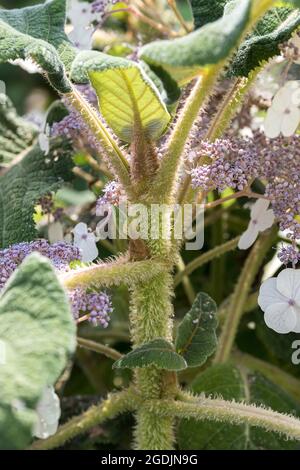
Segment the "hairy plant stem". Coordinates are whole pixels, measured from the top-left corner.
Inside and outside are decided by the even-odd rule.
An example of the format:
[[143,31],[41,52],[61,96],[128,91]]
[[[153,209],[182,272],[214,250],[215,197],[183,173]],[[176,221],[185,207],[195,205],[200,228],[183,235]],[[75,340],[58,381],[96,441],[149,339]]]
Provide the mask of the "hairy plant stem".
[[224,324],[219,341],[217,351],[214,360],[215,363],[225,363],[229,358],[235,338],[241,317],[243,313],[250,289],[260,267],[266,254],[273,242],[276,235],[276,231],[275,228],[270,231],[263,233],[253,247],[245,263],[229,303]]
[[248,424],[248,425],[262,428],[269,432],[275,432],[294,440],[300,440],[300,420],[290,415],[283,414],[264,408],[233,401],[228,401],[220,399],[214,399],[198,397],[194,397],[190,395],[181,393],[180,397],[181,401],[177,401],[165,400],[149,402],[147,405],[150,411],[161,416],[170,416],[182,419],[184,418],[188,419],[205,420],[235,424]]
[[154,259],[131,262],[125,257],[121,257],[111,262],[95,264],[65,273],[60,276],[60,280],[67,289],[73,289],[77,287],[85,287],[94,286],[98,287],[105,286],[103,287],[117,286],[123,284],[128,285],[138,279],[146,282],[156,274],[164,272],[166,268],[164,264]]
[[[132,290],[131,321],[131,328],[132,338],[135,346],[152,340],[159,337],[171,341],[172,339],[172,321],[173,309],[170,296],[172,279],[170,273],[166,272],[156,276],[150,281],[137,283]],[[173,419],[169,417],[159,419],[145,408],[142,404],[136,415],[137,423],[135,433],[135,445],[137,449],[156,450],[172,449],[174,444],[173,425]],[[173,374],[151,367],[136,370],[136,383],[137,389],[141,396],[143,402],[153,399],[159,399],[165,396],[173,396],[172,388],[175,384],[169,383],[168,376]]]
[[75,87],[72,86],[72,92],[65,95],[72,105],[80,114],[95,136],[103,147],[104,151],[107,155],[107,162],[115,175],[119,180],[127,191],[129,196],[131,193],[131,182],[129,172],[129,165],[126,158],[113,137],[104,125],[95,111]]
[[97,406],[93,406],[81,415],[77,416],[59,428],[56,434],[44,440],[39,440],[33,443],[29,450],[50,450],[61,446],[68,441],[79,435],[84,433],[95,426],[100,424],[107,420],[115,417],[121,413],[134,409],[138,402],[138,397],[129,389],[118,393],[109,395],[108,398]]
[[[134,347],[157,338],[163,338],[172,342],[173,321],[172,323],[173,309],[171,300],[172,286],[172,279],[168,265],[168,259],[169,245],[167,241],[161,240],[151,240],[151,251],[157,256],[161,253],[161,258],[165,260],[166,269],[162,272],[155,275],[146,282],[141,280],[134,283],[131,290],[130,326],[132,339]],[[135,379],[137,390],[142,399],[142,403],[136,414],[135,445],[136,449],[157,450],[172,449],[174,444],[173,421],[172,417],[159,418],[148,411],[144,406],[147,400],[157,399],[174,396],[177,384],[175,374],[157,369],[154,365],[136,370]]]

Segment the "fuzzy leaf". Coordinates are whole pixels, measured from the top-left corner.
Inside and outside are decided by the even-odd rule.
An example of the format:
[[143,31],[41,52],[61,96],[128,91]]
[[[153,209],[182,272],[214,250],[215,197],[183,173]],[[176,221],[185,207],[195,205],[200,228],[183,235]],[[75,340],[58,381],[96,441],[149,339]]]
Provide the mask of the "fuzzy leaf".
[[195,28],[197,29],[202,26],[208,23],[213,22],[217,20],[222,16],[226,3],[228,3],[228,0],[191,0],[191,4],[194,17],[195,24]]
[[1,391],[0,406],[0,449],[7,449],[23,448],[31,441],[31,429],[36,417],[34,409],[45,387],[54,384],[65,367],[68,357],[75,349],[76,328],[70,310],[69,304],[66,295],[57,278],[49,261],[37,254],[32,254],[22,264],[9,281],[0,299],[0,341],[4,344],[5,358],[0,365],[0,387]]
[[216,313],[217,309],[216,303],[205,293],[199,293],[196,298],[190,311],[185,316],[179,326],[178,329],[176,341],[176,351],[184,357],[189,367],[194,367],[203,365],[206,361],[208,357],[212,355],[216,349],[217,343],[216,331],[217,323]]
[[0,177],[0,247],[4,248],[9,245],[23,241],[30,241],[36,236],[36,232],[33,219],[34,207],[39,199],[44,195],[50,191],[56,191],[62,184],[64,180],[68,181],[72,175],[70,171],[73,165],[71,158],[71,148],[66,144],[62,145],[60,140],[53,145],[49,155],[45,156],[40,149],[38,144],[17,164],[11,168],[4,175]]
[[95,51],[79,53],[72,66],[71,77],[75,82],[85,83],[87,75],[98,96],[100,111],[117,136],[127,142],[132,142],[134,133],[142,131],[147,138],[155,140],[163,133],[170,119],[170,116],[154,84],[147,76],[142,68],[137,64],[126,59],[106,55]]
[[293,32],[300,26],[300,11],[286,7],[276,8],[269,11],[258,23],[255,28],[254,33],[243,42],[232,62],[230,69],[231,74],[239,76],[248,76],[249,73],[263,62],[280,53],[279,45],[291,38]]
[[[300,414],[300,406],[283,390],[261,375],[243,372],[243,374],[236,367],[227,364],[213,366],[202,373],[195,379],[191,386],[193,392],[199,394],[203,393],[207,396],[229,400],[242,401],[271,408],[276,411],[298,415]],[[267,449],[272,450],[297,449],[297,443],[288,441],[277,434],[267,432],[261,429],[242,424],[234,425],[227,423],[215,423],[211,421],[198,421],[192,419],[180,421],[178,439],[180,449],[205,450],[226,450]]]
[[114,363],[113,368],[128,368],[132,369],[137,368],[141,368],[153,365],[160,369],[172,370],[172,371],[185,369],[187,366],[185,359],[174,351],[172,345],[164,339],[159,338],[136,348]]
[[183,37],[172,40],[163,40],[150,43],[142,47],[140,51],[140,57],[150,65],[162,66],[178,81],[183,81],[191,78],[200,72],[198,70],[207,65],[216,64],[225,59],[236,45],[248,21],[249,17],[251,2],[250,0],[231,0],[225,8],[223,17],[212,23],[210,23],[195,31]]
[[[300,12],[288,7],[277,7],[272,9],[259,21],[254,30],[242,44],[233,60],[230,70],[230,74],[240,76],[246,76],[261,63],[280,53],[279,45],[289,39],[294,31],[300,24]],[[192,0],[192,6],[194,14],[196,27],[199,27],[216,20],[222,17],[223,9],[231,0]]]
[[7,165],[19,154],[31,145],[38,131],[36,127],[24,119],[18,116],[16,111],[10,99],[4,94],[0,94],[0,162]]
[[31,59],[39,65],[46,73],[53,86],[60,92],[65,93],[70,91],[70,87],[65,74],[64,65],[69,66],[75,55],[74,49],[64,32],[65,18],[66,0],[53,0],[44,4],[18,9],[6,10],[0,9],[0,62],[6,62],[10,60],[20,59]]

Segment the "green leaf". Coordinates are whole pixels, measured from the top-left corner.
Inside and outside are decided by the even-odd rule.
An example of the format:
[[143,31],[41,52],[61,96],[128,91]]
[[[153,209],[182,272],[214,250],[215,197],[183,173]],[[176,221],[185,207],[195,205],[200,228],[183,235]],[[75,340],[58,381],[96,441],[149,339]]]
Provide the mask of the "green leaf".
[[19,58],[26,59],[31,59],[39,65],[46,73],[51,84],[59,91],[63,93],[69,92],[71,89],[65,74],[64,64],[68,67],[75,56],[75,50],[69,41],[64,31],[65,20],[66,0],[53,0],[44,4],[18,9],[6,10],[0,9],[0,62],[5,62]]
[[140,57],[151,66],[152,65],[161,66],[168,72],[178,81],[183,81],[191,78],[199,73],[199,69],[207,65],[216,64],[225,59],[237,44],[244,30],[249,18],[251,0],[231,0],[225,7],[223,17],[212,23],[210,23],[195,31],[183,37],[172,40],[163,40],[150,43],[142,47],[140,51]]
[[85,83],[88,76],[98,96],[100,111],[117,136],[127,142],[132,142],[134,134],[142,132],[145,137],[155,141],[164,131],[170,119],[170,116],[154,84],[147,76],[144,71],[138,64],[123,58],[115,57],[94,51],[79,53],[72,66],[71,75],[72,80],[78,83]]
[[[228,364],[213,366],[205,371],[196,378],[191,386],[193,392],[199,394],[203,393],[207,396],[229,400],[241,401],[271,408],[279,412],[300,415],[300,406],[287,393],[260,374],[241,372],[235,367]],[[248,425],[234,425],[226,423],[216,423],[209,421],[198,421],[192,419],[180,421],[178,433],[178,441],[180,449],[205,450],[235,450],[258,449],[276,450],[285,449],[297,449],[297,444],[282,438],[277,434],[268,432]]]
[[257,24],[254,31],[243,43],[239,49],[232,62],[230,69],[231,74],[239,76],[247,76],[255,68],[265,61],[276,55],[280,54],[279,45],[291,38],[293,32],[300,26],[300,11],[286,7],[276,8],[269,11]]
[[[272,57],[280,53],[278,45],[288,40],[300,24],[300,12],[288,7],[278,7],[270,10],[258,23],[255,28],[253,33],[243,42],[234,58],[229,71],[231,75],[246,76],[255,68]],[[195,21],[196,28],[198,28],[215,21],[222,17],[224,7],[231,2],[228,0],[192,0],[192,5]],[[295,0],[295,2],[286,2],[287,4],[292,3],[296,6],[300,7],[300,0]]]
[[49,155],[45,156],[40,149],[38,144],[17,164],[8,170],[4,175],[0,177],[0,247],[5,247],[9,245],[23,241],[31,241],[36,235],[36,231],[33,220],[34,208],[38,200],[44,195],[51,191],[57,191],[64,181],[70,180],[72,176],[71,169],[73,165],[71,158],[71,147],[66,143],[62,144],[61,140],[56,140],[52,146]]
[[195,25],[196,29],[207,24],[208,23],[213,22],[219,19],[223,14],[224,8],[226,4],[230,0],[191,0],[191,4],[194,17]]
[[217,322],[216,314],[217,308],[216,304],[206,293],[199,293],[196,298],[190,311],[185,316],[179,326],[178,329],[176,341],[176,351],[184,357],[189,367],[194,367],[203,365],[206,362],[207,358],[213,354],[217,345],[217,338],[216,334]]
[[31,145],[39,130],[35,126],[24,119],[18,116],[16,111],[10,99],[4,94],[0,94],[0,162],[4,164],[4,166],[8,165],[16,156],[25,150]]
[[[36,417],[34,409],[45,387],[54,384],[65,367],[69,355],[74,352],[76,343],[76,330],[75,323],[72,317],[67,297],[57,278],[49,261],[37,254],[31,254],[22,264],[9,281],[0,299],[0,340],[4,346],[5,359],[0,366],[0,387],[1,391],[0,406],[0,449],[7,449],[24,448],[31,441],[31,429]],[[21,406],[20,412],[15,408]]]
[[188,28],[192,29],[193,28],[194,20],[192,7],[190,1],[191,0],[175,0],[176,6],[180,14],[188,27]]
[[159,338],[136,348],[120,359],[113,364],[113,368],[128,368],[132,369],[137,368],[141,368],[153,365],[160,369],[164,369],[173,371],[186,369],[187,365],[185,359],[174,351],[172,345],[164,339]]

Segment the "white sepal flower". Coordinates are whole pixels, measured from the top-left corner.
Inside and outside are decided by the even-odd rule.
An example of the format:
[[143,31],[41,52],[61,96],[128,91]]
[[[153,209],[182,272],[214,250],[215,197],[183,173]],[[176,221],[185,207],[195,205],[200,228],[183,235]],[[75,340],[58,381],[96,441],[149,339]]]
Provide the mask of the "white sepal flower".
[[300,122],[300,81],[293,80],[286,82],[284,86],[280,88],[274,97],[271,106],[268,110],[264,123],[264,128],[266,136],[270,138],[278,137],[281,134],[286,137],[292,136],[296,131]]
[[262,232],[269,228],[273,225],[275,218],[274,213],[272,209],[268,209],[270,202],[264,199],[258,199],[252,207],[251,211],[250,220],[247,230],[243,233],[240,239],[238,244],[238,248],[244,250],[248,249],[256,240],[260,232]]
[[88,226],[84,223],[80,222],[75,226],[73,230],[74,238],[74,245],[78,247],[81,251],[82,257],[82,262],[92,262],[98,255],[98,249],[96,243],[96,238],[93,233],[88,231]]
[[85,27],[89,26],[89,24],[95,20],[96,16],[91,10],[91,4],[87,2],[84,2],[76,0],[69,0],[68,2],[67,17],[70,21],[74,27],[78,28],[79,27]]
[[292,332],[300,333],[300,270],[297,270],[288,268],[281,271],[277,278],[273,277],[264,282],[261,286],[258,299],[258,304],[264,312],[264,318],[268,327],[279,333],[286,334]]
[[58,426],[59,420],[61,413],[60,405],[60,401],[54,390],[55,389],[51,386],[46,387],[42,396],[38,403],[36,410],[38,416],[38,420],[35,425],[33,433],[34,436],[41,439],[45,439],[52,435],[56,433]]

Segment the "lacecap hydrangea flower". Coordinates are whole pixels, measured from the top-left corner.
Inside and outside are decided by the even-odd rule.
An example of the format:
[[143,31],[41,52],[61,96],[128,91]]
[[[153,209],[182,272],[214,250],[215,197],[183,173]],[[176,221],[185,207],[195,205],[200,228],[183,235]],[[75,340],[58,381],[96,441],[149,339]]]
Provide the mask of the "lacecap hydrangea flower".
[[264,318],[268,327],[279,333],[286,334],[292,332],[300,333],[300,270],[288,268],[281,271],[277,278],[273,277],[267,280],[261,285],[258,300],[258,304],[264,312]]
[[296,131],[300,122],[300,81],[293,80],[285,83],[284,87],[281,87],[274,97],[271,106],[268,110],[264,123],[264,130],[267,137],[272,138],[278,137],[281,134],[286,137],[292,136]]
[[238,248],[244,250],[248,249],[256,240],[260,232],[262,232],[269,228],[273,225],[275,218],[273,210],[269,209],[270,201],[263,199],[258,199],[252,207],[251,212],[250,221],[247,229],[242,235],[240,239],[238,244]]

